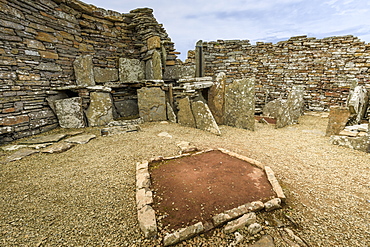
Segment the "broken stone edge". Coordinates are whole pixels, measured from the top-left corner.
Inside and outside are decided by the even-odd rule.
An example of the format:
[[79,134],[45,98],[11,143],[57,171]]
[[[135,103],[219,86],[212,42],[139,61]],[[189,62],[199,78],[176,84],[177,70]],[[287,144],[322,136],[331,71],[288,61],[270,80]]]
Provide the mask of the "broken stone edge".
[[281,208],[281,203],[285,201],[286,197],[271,168],[258,161],[222,148],[216,149],[208,149],[192,153],[186,153],[175,156],[167,157],[160,156],[153,158],[148,161],[138,162],[136,165],[136,201],[138,213],[138,217],[139,225],[146,239],[158,236],[158,226],[157,228],[155,213],[153,214],[154,209],[151,206],[154,201],[152,197],[153,193],[150,188],[151,184],[149,169],[149,163],[156,161],[168,160],[197,155],[217,150],[236,158],[247,162],[261,169],[265,172],[268,179],[277,197],[265,203],[258,201],[248,203],[213,216],[211,222],[207,222],[205,226],[201,221],[195,224],[178,230],[172,233],[167,233],[163,240],[164,246],[172,245],[218,227],[236,219],[248,213],[260,211],[264,209],[266,211],[270,211]]

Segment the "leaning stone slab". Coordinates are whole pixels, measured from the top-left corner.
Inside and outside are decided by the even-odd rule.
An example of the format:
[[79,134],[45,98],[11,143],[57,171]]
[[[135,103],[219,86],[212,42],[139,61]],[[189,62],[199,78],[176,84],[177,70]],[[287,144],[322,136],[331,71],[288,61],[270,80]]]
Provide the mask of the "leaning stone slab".
[[177,122],[177,118],[175,113],[173,109],[169,103],[167,101],[167,117],[170,122],[175,123]]
[[86,116],[88,120],[89,126],[100,126],[105,125],[112,121],[113,121],[113,104],[111,96],[109,93],[97,92],[91,92],[90,95],[90,103],[89,107],[86,112]]
[[224,124],[225,99],[226,77],[226,73],[222,72],[217,75],[216,80],[213,86],[210,87],[208,95],[208,104],[217,124]]
[[225,212],[219,214],[212,217],[213,223],[215,227],[241,216],[242,215],[251,212],[255,212],[260,210],[264,208],[264,204],[259,201],[254,202],[245,204],[233,209],[225,211]]
[[276,178],[274,173],[270,167],[266,166],[265,167],[265,172],[270,183],[278,198],[280,198],[283,203],[286,199],[286,197],[277,179]]
[[54,102],[57,118],[58,116],[59,125],[63,128],[81,128],[85,127],[84,117],[82,105],[82,98],[80,97],[72,97],[74,98],[69,98],[65,99],[57,100]]
[[56,143],[46,148],[41,151],[43,153],[61,153],[66,151],[72,148],[75,144],[66,142],[59,142],[61,143]]
[[226,89],[225,98],[225,124],[231,126],[251,130],[255,130],[255,120],[254,116],[255,112],[255,78],[247,78],[245,79],[240,79],[236,80],[232,83],[227,85]]
[[141,60],[136,59],[120,58],[119,61],[119,74],[120,80],[121,82],[130,83],[135,83],[144,79],[145,79],[144,67],[146,67],[139,61]]
[[49,143],[53,142],[57,142],[66,137],[66,134],[53,134],[55,135],[50,135],[33,138],[32,139],[20,142],[20,144],[30,144],[28,145],[34,144]]
[[96,138],[96,135],[79,135],[77,136],[71,137],[65,140],[65,142],[73,143],[78,144],[85,144],[87,143],[92,139]]
[[30,149],[25,148],[27,149],[22,149],[16,152],[9,156],[5,159],[5,163],[11,162],[23,159],[25,157],[31,155],[35,153],[39,153],[40,152],[38,150]]
[[165,93],[161,88],[157,87],[147,88],[149,87],[144,87],[137,90],[138,98],[138,104],[140,117],[142,117],[144,121],[162,121],[167,120],[166,110],[166,106]]
[[73,63],[77,85],[80,86],[90,86],[95,85],[93,67],[92,56],[90,55],[84,55],[86,56],[81,56],[77,57]]
[[196,127],[199,129],[207,131],[217,135],[221,135],[221,132],[209,108],[207,104],[206,104],[202,101],[195,101],[197,102],[192,102],[192,110],[194,118],[196,123]]
[[243,216],[235,220],[228,222],[225,227],[224,230],[225,233],[231,233],[246,226],[248,226],[256,222],[256,214],[253,212],[245,214]]
[[182,241],[190,238],[204,231],[204,227],[201,221],[191,226],[184,228],[181,229],[171,234],[167,234],[164,238],[163,244],[166,246],[172,245],[178,243]]
[[280,99],[276,99],[274,100],[269,102],[264,106],[263,111],[263,116],[275,118],[277,118],[279,113],[279,110],[285,106],[286,102],[286,100]]
[[178,123],[185,126],[194,128],[196,127],[196,123],[192,112],[190,101],[188,97],[186,97],[184,98],[179,100],[178,103],[178,110],[179,108],[178,117]]
[[143,233],[145,238],[151,238],[156,236],[157,234],[157,227],[154,209],[150,206],[149,205],[145,205],[144,207],[139,210],[138,211],[138,216],[139,226]]
[[271,200],[266,202],[264,205],[265,209],[267,212],[277,209],[281,208],[281,199],[279,198],[275,198]]
[[347,122],[350,115],[350,111],[347,107],[333,106],[330,109],[328,125],[326,131],[326,136],[337,135],[345,128]]

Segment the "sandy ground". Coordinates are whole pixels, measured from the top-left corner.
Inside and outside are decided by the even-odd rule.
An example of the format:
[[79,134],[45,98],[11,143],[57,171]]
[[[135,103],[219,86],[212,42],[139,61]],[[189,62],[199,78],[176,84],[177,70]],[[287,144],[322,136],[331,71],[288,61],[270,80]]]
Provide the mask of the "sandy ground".
[[[200,148],[224,148],[255,159],[272,167],[288,198],[284,211],[298,226],[294,232],[311,246],[370,246],[370,154],[357,151],[329,144],[329,138],[324,136],[328,118],[302,116],[300,124],[276,130],[272,125],[257,124],[255,132],[225,126],[221,126],[222,135],[218,136],[196,129],[183,127],[176,124],[146,123],[142,125],[142,131],[107,137],[99,137],[86,144],[77,146],[66,152],[58,154],[35,154],[22,160],[0,165],[0,246],[150,246],[156,244],[143,239],[138,227],[135,203],[135,163],[158,156],[172,156],[178,154],[179,150],[176,144],[181,141],[188,141]],[[219,246],[227,246],[230,236],[199,236],[178,246],[190,246],[197,241],[204,246],[214,246],[216,239]],[[156,136],[163,131],[168,132],[173,138]],[[85,132],[99,134],[99,129],[89,128]],[[277,241],[275,246],[289,246]],[[56,133],[66,131],[58,129],[51,132]],[[10,154],[2,152],[3,157]]]

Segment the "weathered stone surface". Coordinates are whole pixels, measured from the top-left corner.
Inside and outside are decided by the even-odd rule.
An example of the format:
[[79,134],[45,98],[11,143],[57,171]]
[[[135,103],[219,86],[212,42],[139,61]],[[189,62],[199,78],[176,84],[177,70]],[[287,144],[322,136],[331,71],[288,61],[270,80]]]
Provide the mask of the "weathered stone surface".
[[56,100],[54,104],[55,106],[56,114],[58,118],[59,122],[59,125],[63,128],[81,128],[85,127],[85,125],[82,104],[82,98],[78,97],[73,97],[75,98],[70,98],[58,100]]
[[150,80],[150,79],[154,79],[153,68],[153,61],[154,60],[150,59],[145,62],[145,79]]
[[78,136],[74,136],[67,139],[64,141],[66,142],[78,144],[85,144],[87,143],[92,139],[96,138],[96,135],[76,135]]
[[347,107],[333,106],[331,108],[330,106],[330,111],[327,129],[326,130],[326,136],[337,135],[344,129],[350,115],[349,109]]
[[223,71],[217,75],[214,85],[209,89],[208,98],[208,105],[212,113],[217,124],[224,124],[225,104],[225,97],[226,79],[226,75]]
[[156,236],[157,234],[157,227],[154,209],[150,206],[149,205],[145,205],[144,207],[139,210],[138,211],[138,216],[139,226],[143,233],[145,238],[151,238]]
[[266,235],[262,236],[260,240],[259,240],[255,243],[249,246],[252,247],[275,247],[275,245],[273,239],[270,235]]
[[180,152],[181,154],[186,153],[195,152],[193,151],[198,151],[197,147],[192,144],[189,142],[186,141],[182,141],[176,144],[180,149]]
[[147,169],[142,169],[138,171],[137,170],[136,177],[136,185],[137,189],[148,188],[149,188],[151,184],[150,177],[149,173]]
[[55,135],[50,135],[42,136],[30,139],[25,141],[22,141],[18,144],[23,144],[30,145],[34,144],[49,143],[57,142],[61,140],[62,139],[68,135],[65,134],[53,134]]
[[262,227],[261,225],[257,223],[254,223],[248,226],[248,232],[252,235],[254,235],[260,232],[261,230],[262,232]]
[[243,215],[244,214],[251,212],[255,212],[260,210],[264,208],[264,204],[260,201],[256,201],[251,203],[245,204],[233,209],[225,211],[225,212],[219,214],[212,217],[212,220],[215,227],[216,227],[224,223],[234,219]]
[[143,64],[137,59],[120,58],[119,61],[119,72],[120,80],[121,82],[130,83],[135,83],[144,79],[145,79],[144,68]]
[[201,221],[191,226],[184,228],[181,229],[171,234],[167,234],[164,238],[163,244],[166,246],[172,245],[179,242],[190,238],[204,231],[204,227]]
[[195,76],[195,65],[175,65],[173,66],[166,66],[165,71],[163,77],[165,79],[178,79],[187,77],[191,77],[194,78]]
[[185,97],[185,98],[178,100],[178,114],[177,116],[179,125],[180,124],[188,127],[192,127],[194,128],[196,127],[196,123],[192,112],[190,101],[188,97]]
[[197,102],[192,102],[192,110],[194,118],[196,123],[196,128],[204,130],[210,132],[217,135],[221,135],[221,132],[209,108],[208,109],[208,105],[201,101],[195,101]]
[[93,67],[92,55],[83,55],[85,56],[81,56],[77,57],[73,63],[77,85],[82,86],[90,86],[95,85]]
[[255,111],[255,78],[248,78],[246,79],[242,79],[234,80],[232,84],[227,85],[226,89],[225,98],[225,124],[231,126],[251,130],[255,130],[255,121],[254,117]]
[[172,138],[172,136],[167,132],[162,132],[160,133],[156,136],[161,137]]
[[101,129],[101,135],[104,136],[108,136],[120,134],[124,134],[125,133],[139,131],[140,129],[141,128],[137,125],[128,125],[124,126],[117,126],[109,127]]
[[248,226],[256,222],[256,214],[253,212],[245,214],[243,216],[235,220],[228,222],[224,229],[224,232],[227,233],[231,233],[246,226]]
[[335,145],[343,146],[349,148],[360,151],[370,153],[370,137],[369,135],[357,137],[353,137],[343,136],[332,135],[330,138],[330,142]]
[[140,117],[142,117],[144,121],[160,121],[167,120],[166,112],[166,108],[165,93],[161,88],[153,87],[151,88],[142,88],[137,90],[138,98],[138,103],[139,113]]
[[156,49],[161,47],[161,41],[159,36],[154,36],[152,37],[147,40],[147,44],[148,50]]
[[271,117],[273,118],[277,118],[279,113],[279,110],[285,106],[286,102],[286,100],[279,99],[275,99],[275,100],[269,102],[264,106],[263,111],[263,116]]
[[62,68],[58,65],[54,63],[40,63],[39,65],[34,68],[37,69],[47,71],[62,71]]
[[273,189],[278,197],[279,198],[280,198],[282,202],[284,202],[286,198],[286,197],[279,183],[276,178],[274,173],[270,167],[266,166],[265,167],[265,172],[270,183],[273,188]]
[[66,151],[72,148],[75,144],[66,142],[59,142],[61,143],[56,143],[42,150],[43,153],[61,153]]
[[9,156],[5,159],[5,163],[11,162],[23,159],[25,157],[39,152],[38,150],[30,149],[22,149],[18,151]]
[[281,208],[281,199],[279,198],[275,198],[271,200],[270,200],[265,203],[264,202],[265,209],[267,212],[277,209]]
[[276,124],[276,128],[281,128],[298,122],[299,117],[302,115],[303,111],[303,100],[304,92],[303,87],[299,86],[293,86],[292,91],[289,93],[288,98],[285,104],[283,104],[278,113],[277,118]]
[[367,109],[369,99],[368,96],[366,88],[363,86],[356,86],[352,91],[351,89],[349,96],[347,100],[347,106],[349,109],[351,116],[351,120],[352,124],[359,124],[360,122],[363,118]]
[[106,68],[94,67],[94,75],[95,81],[96,83],[115,82],[119,80],[118,70],[114,68]]
[[169,103],[167,101],[167,117],[170,122],[175,123],[177,122],[177,119],[176,114],[175,114],[173,109]]
[[126,101],[122,101],[114,102],[117,112],[121,117],[138,116],[139,114],[138,104],[137,100],[124,100]]
[[100,126],[105,125],[112,121],[113,121],[113,104],[111,96],[109,93],[97,92],[91,92],[90,95],[90,103],[89,107],[86,112],[86,116],[88,120],[89,126]]
[[136,202],[137,208],[138,210],[142,209],[145,205],[149,205],[153,203],[153,195],[152,191],[147,188],[141,188],[143,189],[139,189],[136,193]]
[[[161,54],[157,51],[156,50],[153,52],[152,59],[152,64],[151,62],[152,68],[152,73],[149,74],[152,74],[152,78],[150,77],[145,78],[148,79],[161,80],[163,79],[162,68],[162,63]],[[150,71],[150,68],[149,69]]]

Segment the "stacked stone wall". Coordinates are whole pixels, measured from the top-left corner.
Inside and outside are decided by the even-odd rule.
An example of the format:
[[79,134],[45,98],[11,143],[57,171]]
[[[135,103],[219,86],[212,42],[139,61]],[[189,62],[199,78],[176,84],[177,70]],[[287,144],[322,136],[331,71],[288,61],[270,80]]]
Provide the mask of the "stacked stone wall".
[[248,40],[221,40],[203,43],[204,68],[205,76],[214,76],[221,72],[226,73],[228,84],[235,79],[246,77],[256,77],[256,113],[260,112],[265,104],[267,102],[280,97],[286,98],[293,85],[303,85],[305,89],[305,96],[306,108],[314,110],[326,110],[332,105],[344,105],[351,85],[357,81],[359,85],[370,87],[369,73],[370,61],[370,45],[365,43],[353,36],[333,37],[321,39],[309,38],[305,36],[299,36],[276,44],[259,42],[255,45],[251,45]]
[[[57,119],[47,102],[46,98],[57,93],[56,89],[63,87],[72,87],[76,85],[76,81],[73,63],[78,56],[91,55],[95,74],[96,84],[104,84],[104,80],[96,76],[100,74],[106,73],[110,80],[119,80],[117,76],[119,58],[144,59],[147,55],[150,38],[157,36],[162,45],[162,54],[169,54],[167,59],[164,55],[164,63],[175,64],[174,46],[163,27],[155,19],[151,9],[138,9],[126,14],[106,10],[75,0],[0,0],[0,143],[35,134],[54,128],[58,125]],[[73,92],[84,99],[84,107],[88,106],[89,90],[81,89]]]

